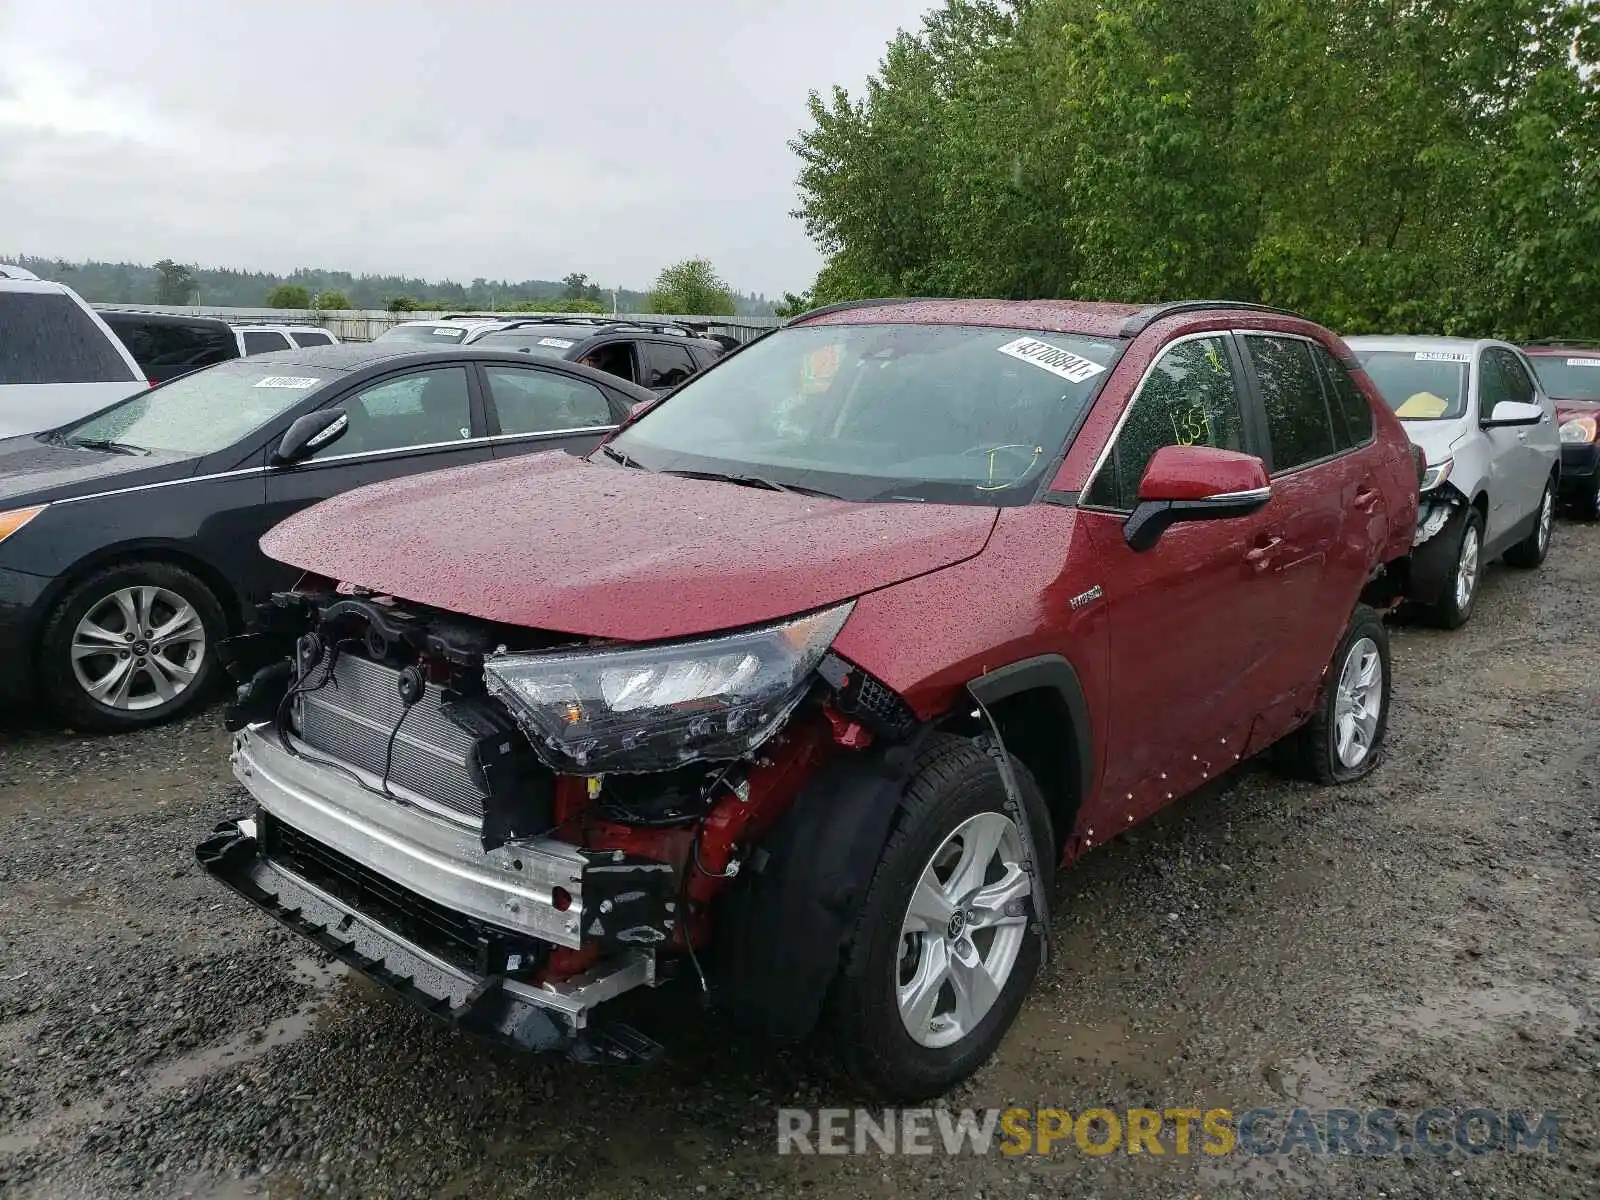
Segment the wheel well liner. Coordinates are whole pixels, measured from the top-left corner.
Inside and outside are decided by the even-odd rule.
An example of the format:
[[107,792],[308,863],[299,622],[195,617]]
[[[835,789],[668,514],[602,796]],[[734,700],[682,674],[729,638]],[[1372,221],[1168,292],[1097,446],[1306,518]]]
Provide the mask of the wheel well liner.
[[[1095,769],[1093,736],[1087,701],[1076,671],[1065,657],[1051,654],[1029,658],[997,669],[971,680],[967,689],[994,715],[1009,752],[1017,755],[1033,772],[1050,805],[1057,841],[1063,844],[1071,835],[1077,810],[1090,793]],[[1070,736],[1062,739],[1059,725],[1064,723]]]

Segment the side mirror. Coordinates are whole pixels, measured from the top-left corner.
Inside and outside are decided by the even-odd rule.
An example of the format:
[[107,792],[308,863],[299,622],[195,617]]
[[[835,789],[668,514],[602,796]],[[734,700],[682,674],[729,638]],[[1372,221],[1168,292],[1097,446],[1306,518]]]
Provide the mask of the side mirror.
[[269,457],[269,466],[285,466],[300,461],[340,438],[349,428],[349,416],[342,408],[330,408],[304,415],[293,422]]
[[1131,550],[1142,551],[1152,548],[1168,527],[1179,522],[1236,518],[1256,512],[1268,503],[1272,494],[1264,463],[1255,456],[1210,447],[1173,445],[1158,449],[1147,467],[1138,490],[1138,503],[1124,525],[1124,535]]
[[1527,427],[1540,424],[1544,418],[1544,412],[1538,405],[1513,401],[1500,401],[1495,406],[1489,419],[1479,422],[1482,428]]

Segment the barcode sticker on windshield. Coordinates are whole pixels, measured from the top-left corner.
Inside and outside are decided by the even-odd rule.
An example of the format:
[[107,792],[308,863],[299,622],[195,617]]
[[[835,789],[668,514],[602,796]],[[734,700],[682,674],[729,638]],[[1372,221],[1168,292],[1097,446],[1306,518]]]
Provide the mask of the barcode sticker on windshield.
[[564,349],[569,348],[574,345],[573,341],[565,339],[553,337],[545,337],[538,340],[538,345],[546,347]]
[[1105,371],[1105,367],[1062,348],[1032,337],[1023,336],[998,348],[1000,352],[1024,361],[1074,383],[1080,384]]
[[303,390],[315,387],[322,381],[315,377],[299,377],[269,376],[261,379],[253,385],[257,388],[282,388]]
[[1423,361],[1461,363],[1469,363],[1473,360],[1470,352],[1449,350],[1451,351],[1419,351],[1415,353],[1415,361]]
[[435,328],[431,331],[433,336],[447,337],[452,338],[458,338],[463,335],[463,330],[456,328],[445,327],[443,328]]
[[1600,368],[1600,358],[1570,358],[1566,360],[1567,367],[1577,367]]

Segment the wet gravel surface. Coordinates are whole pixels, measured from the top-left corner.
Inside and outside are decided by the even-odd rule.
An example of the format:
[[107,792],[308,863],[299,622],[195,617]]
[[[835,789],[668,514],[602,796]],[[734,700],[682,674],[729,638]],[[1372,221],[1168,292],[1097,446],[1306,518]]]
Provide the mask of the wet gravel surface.
[[814,1053],[776,1054],[711,1024],[686,997],[664,997],[653,1030],[672,1043],[669,1059],[645,1071],[598,1071],[486,1052],[434,1026],[335,968],[198,874],[190,848],[218,817],[242,812],[217,712],[124,739],[89,738],[0,718],[0,1194],[22,1196],[616,1196],[798,1194],[817,1196],[1385,1196],[1600,1196],[1600,605],[1600,527],[1564,524],[1541,572],[1490,571],[1473,623],[1453,635],[1403,625],[1394,629],[1395,691],[1388,762],[1367,782],[1331,790],[1284,782],[1257,763],[1095,854],[1063,878],[1056,899],[1059,952],[995,1062],[952,1098],[955,1106],[1344,1108],[1560,1110],[1556,1154],[1383,1158],[1171,1154],[1087,1156],[1067,1141],[1047,1157],[778,1157],[776,1108],[859,1103]]

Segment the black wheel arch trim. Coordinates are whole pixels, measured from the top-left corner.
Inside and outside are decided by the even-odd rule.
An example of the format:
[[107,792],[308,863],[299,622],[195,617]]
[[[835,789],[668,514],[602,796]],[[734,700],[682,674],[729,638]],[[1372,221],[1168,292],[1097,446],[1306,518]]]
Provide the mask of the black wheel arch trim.
[[97,571],[149,561],[161,562],[194,574],[210,591],[229,623],[230,630],[235,632],[248,624],[251,613],[226,573],[183,542],[147,539],[117,543],[98,548],[74,562],[55,577],[38,601],[39,629],[64,596],[87,576]]
[[[978,676],[969,682],[968,689],[985,707],[991,708],[1002,700],[1028,691],[1047,690],[1057,693],[1065,705],[1072,725],[1078,754],[1080,804],[1088,800],[1095,770],[1094,745],[1087,698],[1076,670],[1065,657],[1054,653],[1021,660]],[[1067,836],[1071,832],[1057,830],[1058,836]]]

